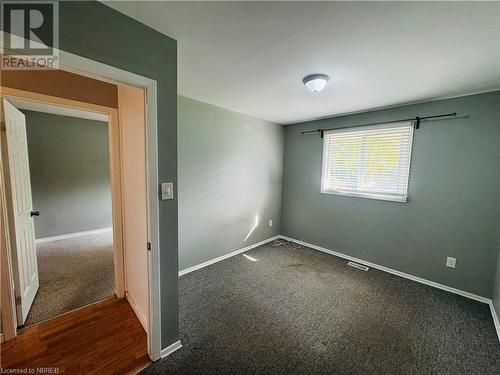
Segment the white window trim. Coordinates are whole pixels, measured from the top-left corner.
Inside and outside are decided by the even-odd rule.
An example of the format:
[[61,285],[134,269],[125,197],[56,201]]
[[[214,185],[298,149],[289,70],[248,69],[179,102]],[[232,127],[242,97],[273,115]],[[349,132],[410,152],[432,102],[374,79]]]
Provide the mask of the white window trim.
[[371,125],[330,130],[324,132],[325,135],[333,133],[342,133],[358,131],[364,128],[365,129],[369,128],[371,130],[397,127],[400,126],[406,126],[410,125],[409,163],[408,180],[405,195],[382,193],[378,192],[360,191],[355,191],[335,189],[329,189],[325,188],[327,178],[326,176],[328,168],[326,159],[326,155],[324,147],[326,141],[323,141],[322,158],[321,189],[321,194],[326,194],[362,198],[395,202],[402,203],[406,203],[408,200],[409,180],[411,172],[412,150],[413,146],[414,126],[413,122],[407,122],[393,123],[388,123],[377,125]]

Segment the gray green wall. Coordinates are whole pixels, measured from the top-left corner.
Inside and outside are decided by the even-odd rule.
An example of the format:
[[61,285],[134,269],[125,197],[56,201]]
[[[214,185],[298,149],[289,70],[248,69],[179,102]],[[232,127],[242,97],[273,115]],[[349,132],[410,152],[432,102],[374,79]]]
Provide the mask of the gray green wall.
[[[486,297],[492,297],[498,249],[498,228],[500,187],[500,91],[489,93],[309,122],[292,125],[285,128],[282,234],[368,261]],[[320,194],[320,185],[322,154],[322,139],[317,135],[300,136],[301,131],[327,127],[346,126],[370,122],[454,112],[468,117],[424,123],[414,136],[408,204],[367,199]],[[446,256],[457,257],[456,270],[445,267]]]
[[[179,265],[180,270],[199,264],[279,234],[280,230],[283,147],[283,127],[218,107],[179,96],[178,109],[179,241]],[[254,225],[256,214],[259,218],[259,224],[247,239],[245,239]],[[273,227],[268,225],[270,219],[273,219]]]
[[[177,187],[177,45],[176,41],[98,2],[92,1],[61,1],[59,8],[60,49],[100,62],[153,79],[157,81],[158,125],[158,181],[172,181]],[[160,246],[161,332],[162,349],[178,340],[178,313],[177,284],[178,280],[177,217],[177,196],[172,200],[159,201]]]
[[35,218],[35,226],[36,238],[46,237],[108,227],[112,226],[111,196],[108,145],[108,127],[106,122],[96,121],[23,110],[26,118],[32,194],[34,209],[41,212],[41,216]]

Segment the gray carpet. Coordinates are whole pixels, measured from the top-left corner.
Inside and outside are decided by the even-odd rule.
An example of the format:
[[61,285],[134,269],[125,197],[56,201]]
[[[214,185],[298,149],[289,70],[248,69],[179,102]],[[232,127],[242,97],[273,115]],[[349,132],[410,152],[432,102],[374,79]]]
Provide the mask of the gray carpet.
[[143,374],[500,374],[500,347],[488,305],[372,269],[366,272],[347,267],[345,260],[306,248],[295,250],[265,245],[245,253],[258,261],[239,255],[181,277],[179,282],[180,336],[183,348],[143,370]]
[[25,326],[43,321],[72,310],[98,301],[114,294],[113,253],[113,241],[111,232],[107,232],[45,243],[37,244],[37,255],[40,287],[26,321]]

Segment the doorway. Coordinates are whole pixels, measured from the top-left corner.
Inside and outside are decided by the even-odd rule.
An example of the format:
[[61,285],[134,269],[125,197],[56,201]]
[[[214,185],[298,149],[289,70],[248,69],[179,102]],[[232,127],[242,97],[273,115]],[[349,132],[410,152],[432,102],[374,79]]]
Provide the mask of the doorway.
[[[151,157],[156,155],[156,147],[150,148],[150,140],[156,137],[156,133],[147,132],[146,123],[156,123],[155,111],[151,111],[152,106],[146,104],[145,97],[155,93],[155,86],[146,85],[148,91],[140,87],[127,85],[114,81],[122,102],[139,98],[136,106],[127,105],[126,107],[112,108],[86,103],[83,107],[91,112],[105,114],[109,123],[109,134],[110,170],[112,190],[114,259],[115,293],[118,298],[125,296],[147,334],[148,350],[152,359],[159,358],[159,298],[157,283],[151,284],[151,279],[157,280],[157,263],[151,257],[157,257],[157,234],[154,229],[157,224],[157,208],[153,205],[157,198],[150,196],[151,185],[147,181],[155,181],[156,170],[151,174],[151,170],[156,168],[156,159]],[[3,94],[8,98],[25,98],[44,104],[59,104],[63,107],[83,110],[79,102],[69,99],[3,87]],[[131,120],[134,114],[130,112],[133,108],[142,110],[142,123],[136,119]],[[130,256],[140,256],[139,261],[131,260]],[[135,160],[135,164],[131,169],[128,160]],[[131,83],[138,83],[142,80],[134,77]],[[75,58],[78,62],[82,63],[81,58]],[[141,128],[133,127],[140,123]],[[152,293],[148,290],[152,284]],[[158,327],[152,332],[152,326]],[[120,132],[120,125],[125,126]],[[133,218],[136,223],[131,223]],[[136,146],[140,146],[138,151]],[[128,181],[124,186],[124,181]]]
[[[17,314],[18,325],[26,327],[49,319],[114,295],[113,233],[107,116],[100,114],[16,98],[6,100],[21,112],[18,117],[24,116],[27,140],[28,166],[31,191],[25,193],[31,200],[35,242],[35,257],[39,288],[36,294],[26,314],[22,311]],[[15,263],[14,272],[28,271]]]

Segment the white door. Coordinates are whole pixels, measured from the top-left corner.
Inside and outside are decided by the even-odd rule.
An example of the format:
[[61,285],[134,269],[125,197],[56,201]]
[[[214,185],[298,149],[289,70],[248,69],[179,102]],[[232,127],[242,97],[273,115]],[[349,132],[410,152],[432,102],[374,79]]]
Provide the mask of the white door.
[[16,305],[18,325],[23,325],[25,321],[38,289],[39,285],[34,230],[34,222],[32,214],[32,200],[26,129],[25,115],[5,99],[3,100],[6,131],[6,137],[8,165],[10,180],[10,187],[12,203],[10,212],[14,227],[11,231],[12,257],[13,262]]

